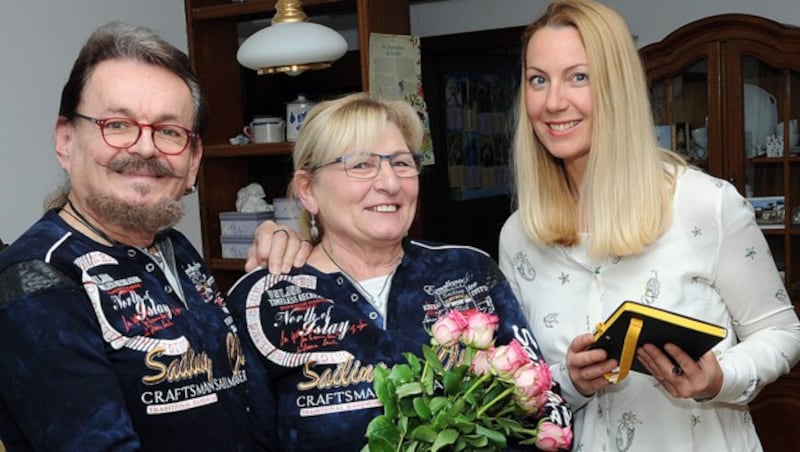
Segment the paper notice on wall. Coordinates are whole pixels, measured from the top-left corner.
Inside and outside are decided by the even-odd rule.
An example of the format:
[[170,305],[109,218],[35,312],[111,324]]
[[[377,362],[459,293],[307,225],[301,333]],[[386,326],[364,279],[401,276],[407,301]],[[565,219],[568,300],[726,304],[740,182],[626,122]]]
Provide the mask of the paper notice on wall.
[[369,56],[369,81],[370,95],[377,98],[388,99],[400,98],[407,101],[415,108],[421,119],[424,129],[424,135],[422,147],[419,151],[424,154],[423,165],[429,165],[435,163],[430,128],[430,122],[426,103],[424,98],[421,75],[421,68],[420,43],[419,37],[408,35],[393,35],[373,33],[370,35]]

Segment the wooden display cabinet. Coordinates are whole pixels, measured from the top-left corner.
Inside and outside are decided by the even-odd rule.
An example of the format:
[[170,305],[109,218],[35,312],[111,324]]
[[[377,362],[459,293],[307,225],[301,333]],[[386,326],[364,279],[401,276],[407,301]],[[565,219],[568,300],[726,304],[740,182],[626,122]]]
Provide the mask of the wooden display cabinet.
[[200,219],[204,256],[220,287],[226,291],[243,273],[244,261],[239,259],[222,259],[221,252],[219,212],[234,211],[237,191],[248,183],[259,182],[265,189],[268,199],[285,196],[292,169],[291,155],[292,143],[232,145],[227,141],[241,132],[244,125],[254,115],[285,116],[285,103],[296,98],[301,93],[311,100],[316,101],[354,91],[368,91],[368,49],[370,33],[408,34],[410,30],[409,0],[303,0],[303,9],[312,20],[317,15],[357,15],[359,50],[349,52],[326,70],[306,72],[296,77],[279,74],[258,76],[256,72],[239,65],[236,56],[239,45],[239,25],[256,20],[272,18],[276,0],[253,0],[245,2],[233,2],[229,0],[185,0],[189,54],[207,101],[209,116],[209,126],[203,138],[204,154],[198,180]]
[[[800,28],[784,25],[757,16],[738,14],[726,14],[704,18],[679,28],[659,42],[643,47],[640,52],[648,75],[656,125],[685,122],[694,130],[707,128],[707,144],[706,149],[690,148],[690,161],[711,174],[729,181],[746,197],[783,197],[784,207],[777,224],[762,226],[773,256],[784,276],[789,298],[794,302],[795,310],[800,310],[800,221],[793,221],[793,217],[800,219],[800,146],[788,139],[768,155],[766,145],[771,134],[789,136],[789,121],[800,117]],[[750,406],[753,417],[766,452],[794,451],[800,442],[800,430],[783,428],[787,419],[800,417],[800,367],[766,388]],[[775,128],[781,123],[785,124],[781,131]]]

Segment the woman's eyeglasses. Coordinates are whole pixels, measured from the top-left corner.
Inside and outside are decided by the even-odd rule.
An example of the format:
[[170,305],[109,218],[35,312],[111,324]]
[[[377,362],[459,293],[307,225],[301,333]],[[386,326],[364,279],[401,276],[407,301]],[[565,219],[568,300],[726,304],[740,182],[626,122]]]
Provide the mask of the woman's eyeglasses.
[[328,163],[315,165],[310,168],[312,172],[331,165],[342,163],[345,171],[348,176],[356,179],[370,179],[374,178],[379,174],[382,161],[387,160],[392,169],[397,177],[404,178],[409,178],[418,176],[420,172],[423,154],[402,151],[391,154],[361,153],[344,155],[335,159]]

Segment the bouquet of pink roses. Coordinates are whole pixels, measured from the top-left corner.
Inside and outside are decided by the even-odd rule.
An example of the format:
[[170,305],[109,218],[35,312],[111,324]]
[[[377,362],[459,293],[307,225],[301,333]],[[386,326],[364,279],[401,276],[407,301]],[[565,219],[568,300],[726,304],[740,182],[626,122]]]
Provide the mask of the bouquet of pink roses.
[[391,369],[375,367],[373,386],[385,412],[371,421],[367,430],[368,445],[362,450],[374,452],[458,450],[500,450],[512,444],[533,445],[542,450],[552,451],[570,448],[573,433],[569,427],[563,428],[544,417],[537,423],[536,418],[544,409],[552,383],[549,367],[543,362],[532,361],[520,343],[513,339],[508,345],[494,346],[494,337],[499,317],[474,310],[464,312],[453,310],[433,324],[431,345],[423,346],[423,359],[411,353],[403,354],[408,364],[396,364]]

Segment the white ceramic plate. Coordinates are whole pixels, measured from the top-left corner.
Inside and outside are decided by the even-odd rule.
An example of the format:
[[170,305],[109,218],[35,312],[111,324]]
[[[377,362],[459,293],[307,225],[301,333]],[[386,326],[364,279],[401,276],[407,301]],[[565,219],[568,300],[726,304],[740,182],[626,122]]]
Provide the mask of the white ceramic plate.
[[751,134],[752,144],[749,149],[745,150],[748,157],[754,157],[761,154],[763,149],[766,145],[768,136],[772,134],[777,123],[777,103],[775,97],[758,86],[750,84],[744,84],[744,114],[745,132]]

